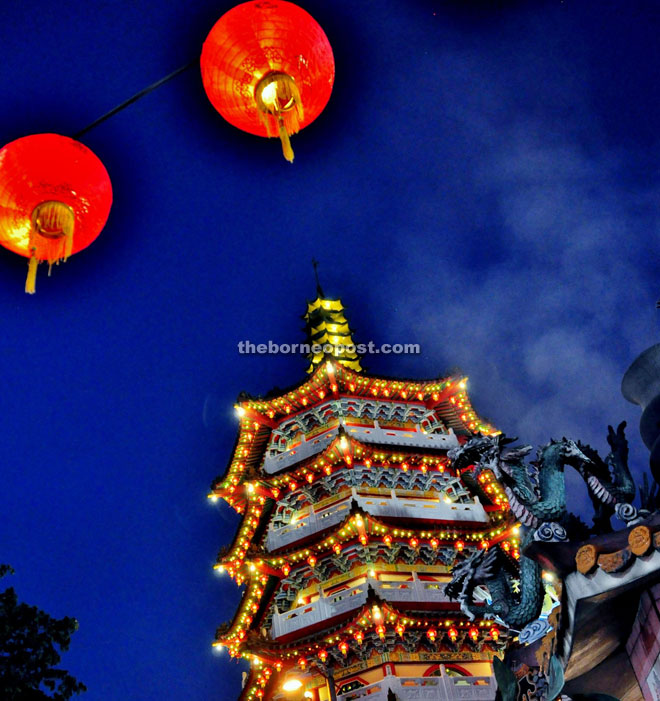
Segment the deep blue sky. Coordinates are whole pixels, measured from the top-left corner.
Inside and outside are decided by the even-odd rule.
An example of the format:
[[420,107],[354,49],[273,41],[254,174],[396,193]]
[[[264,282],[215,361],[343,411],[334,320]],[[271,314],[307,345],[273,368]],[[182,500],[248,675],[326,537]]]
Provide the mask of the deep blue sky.
[[[656,1],[457,2],[422,0],[310,0],[303,5],[323,25],[335,51],[337,74],[333,96],[324,114],[293,140],[296,162],[285,163],[277,143],[241,133],[224,122],[206,100],[197,70],[188,71],[82,138],[104,162],[114,183],[115,202],[106,229],[92,246],[46,278],[41,271],[35,297],[24,295],[25,260],[0,251],[1,318],[0,559],[16,567],[12,582],[22,598],[59,616],[74,615],[81,622],[64,665],[90,687],[86,699],[235,699],[242,668],[210,652],[215,626],[230,617],[238,597],[234,585],[212,574],[216,551],[232,537],[236,520],[227,509],[206,504],[207,486],[226,466],[237,428],[231,407],[239,391],[262,392],[302,380],[305,365],[299,357],[239,357],[238,341],[302,341],[300,316],[314,291],[310,258],[318,257],[325,291],[343,297],[358,341],[421,343],[422,356],[368,358],[372,373],[433,378],[458,365],[468,374],[475,409],[504,431],[534,445],[565,434],[588,441],[605,453],[606,425],[626,418],[638,473],[648,459],[637,434],[638,410],[620,397],[620,377],[638,353],[657,339],[660,119],[660,9]],[[210,1],[24,2],[5,4],[0,31],[0,143],[35,132],[73,133],[136,92],[195,57],[211,25],[230,5]]]

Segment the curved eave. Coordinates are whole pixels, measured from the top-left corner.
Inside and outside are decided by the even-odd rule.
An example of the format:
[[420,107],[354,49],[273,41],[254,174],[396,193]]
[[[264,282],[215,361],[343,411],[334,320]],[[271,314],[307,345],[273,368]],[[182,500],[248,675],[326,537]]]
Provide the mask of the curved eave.
[[[416,538],[419,542],[418,547],[431,544],[434,539],[438,541],[437,547],[455,547],[458,541],[463,541],[465,549],[475,548],[484,541],[492,545],[508,539],[514,532],[515,524],[506,522],[505,515],[501,524],[480,530],[476,528],[458,528],[453,525],[431,528],[428,524],[420,523],[419,527],[411,527],[409,523],[402,527],[373,516],[353,502],[351,510],[341,522],[315,534],[305,541],[300,541],[289,547],[282,548],[264,555],[272,568],[280,570],[287,563],[289,567],[304,566],[310,568],[306,561],[310,554],[319,559],[330,555],[335,544],[347,547],[358,542],[363,532],[369,537],[382,539],[389,534],[392,544],[408,544],[411,538]],[[383,540],[384,547],[391,547]],[[314,576],[311,567],[309,576]]]
[[[349,436],[337,436],[324,452],[316,457],[314,462],[270,483],[262,482],[240,502],[243,518],[231,543],[226,549],[217,566],[224,566],[236,575],[253,557],[261,557],[272,569],[279,570],[283,564],[293,565],[308,555],[312,549],[315,555],[322,556],[329,553],[336,542],[348,543],[359,536],[355,523],[355,516],[362,517],[367,535],[381,538],[387,534],[399,541],[414,537],[429,542],[434,539],[441,545],[452,545],[458,541],[467,541],[495,543],[503,538],[502,534],[513,525],[507,501],[496,480],[492,480],[492,494],[486,491],[491,483],[479,485],[485,501],[484,510],[489,514],[501,514],[487,524],[467,520],[443,519],[414,519],[401,526],[399,517],[374,516],[354,502],[343,520],[302,537],[289,545],[266,552],[265,546],[268,530],[260,531],[260,525],[268,513],[266,498],[274,498],[278,491],[298,479],[301,484],[309,481],[304,478],[328,470],[335,471],[337,465],[341,465],[341,469],[351,469],[346,459],[366,461],[378,454],[378,448],[374,449]],[[426,459],[416,454],[409,457],[399,452],[395,457],[401,462],[408,460],[410,470],[421,469],[415,462]],[[330,504],[350,498],[351,491],[347,486]],[[495,501],[496,497],[502,500],[499,505]]]
[[224,474],[217,478],[212,486],[213,494],[226,498],[239,490],[239,486],[245,479],[256,477],[271,435],[271,427],[259,424],[249,416],[242,416],[240,423],[239,432]]
[[262,552],[258,552],[258,558],[237,564],[239,581],[247,582],[247,587],[225,638],[235,635],[244,622],[243,616],[250,616],[254,604],[259,610],[263,605],[263,597],[267,593],[263,581],[272,576],[282,579],[292,568],[303,567],[309,569],[309,579],[318,579],[309,561],[310,554],[318,559],[329,556],[336,542],[345,547],[356,545],[362,532],[374,538],[382,538],[388,534],[392,534],[392,544],[409,543],[410,538],[415,537],[419,540],[418,548],[429,544],[434,537],[439,541],[437,547],[455,547],[458,540],[465,539],[464,554],[475,548],[489,535],[489,545],[501,547],[506,558],[514,567],[516,560],[511,557],[519,545],[516,536],[516,526],[505,522],[495,529],[481,532],[437,531],[419,529],[395,528],[373,517],[354,504],[350,513],[343,522],[332,529],[336,536],[326,536],[305,547],[292,549],[272,555]]
[[[371,376],[356,372],[335,362],[328,362],[319,364],[308,379],[283,391],[276,396],[250,399],[239,402],[241,408],[253,411],[265,421],[276,422],[316,406],[326,400],[328,396],[347,396],[422,404],[431,409],[444,404],[453,396],[463,394],[463,408],[453,411],[451,405],[442,408],[456,423],[456,427],[471,433],[491,433],[496,431],[488,422],[481,420],[473,410],[465,391],[467,377],[450,376],[446,378],[420,381],[407,379]],[[462,414],[466,414],[466,421],[459,419]],[[473,428],[468,428],[471,423],[475,424]]]
[[[280,639],[276,641],[251,632],[246,638],[242,648],[251,654],[272,661],[279,658],[285,665],[287,658],[316,655],[320,644],[332,645],[338,636],[347,638],[359,630],[365,633],[373,632],[374,628],[381,623],[391,630],[398,621],[405,621],[405,631],[425,631],[432,626],[437,626],[438,638],[445,634],[447,629],[453,626],[465,633],[467,628],[473,626],[481,628],[484,633],[493,627],[499,628],[493,621],[477,618],[471,621],[461,612],[458,604],[452,603],[439,610],[414,612],[393,602],[383,600],[371,590],[364,606],[342,616],[340,620],[330,625],[325,624],[322,628],[297,637],[293,635],[289,640]],[[324,635],[319,635],[320,630],[324,631]],[[217,642],[225,644],[220,638]]]
[[[367,463],[366,467],[395,467],[406,462],[412,469],[418,468],[428,470],[434,468],[444,471],[448,461],[444,455],[439,455],[438,449],[434,448],[421,449],[415,446],[395,446],[376,443],[366,443],[348,433],[339,434],[320,452],[266,477],[264,481],[275,486],[297,480],[309,480],[309,474],[314,478],[330,469],[334,471],[338,467],[350,469],[356,461]],[[376,460],[376,455],[387,454],[385,461]]]
[[[435,410],[443,422],[457,434],[466,437],[480,433],[498,433],[490,424],[480,419],[473,410],[463,384],[465,378],[426,382],[414,399],[395,396],[411,387],[421,387],[422,383],[411,384],[406,381],[395,380],[389,385],[390,380],[359,375],[341,366],[333,365],[331,371],[323,364],[315,370],[309,381],[275,399],[267,400],[248,400],[238,403],[237,410],[242,414],[239,435],[224,475],[217,480],[214,489],[228,488],[227,480],[235,487],[243,480],[245,474],[254,474],[261,464],[272,429],[277,427],[282,420],[289,419],[301,412],[307,411],[327,401],[327,397],[370,397],[388,401],[407,402],[424,405],[429,411]],[[255,437],[247,440],[251,434]]]

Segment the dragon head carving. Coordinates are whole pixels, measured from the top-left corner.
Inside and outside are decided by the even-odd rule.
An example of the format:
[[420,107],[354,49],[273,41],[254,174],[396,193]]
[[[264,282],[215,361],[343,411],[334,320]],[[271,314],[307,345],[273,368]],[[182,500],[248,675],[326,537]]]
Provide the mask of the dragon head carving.
[[500,459],[506,446],[516,441],[518,438],[508,438],[504,433],[493,436],[475,436],[464,444],[449,451],[448,456],[457,470],[461,470],[474,465],[476,475],[486,469],[491,469],[498,477],[500,473]]
[[480,550],[476,551],[468,557],[455,565],[452,570],[452,580],[445,587],[445,592],[450,600],[457,600],[464,614],[471,620],[475,619],[475,614],[470,608],[475,602],[475,588],[479,585],[487,585],[489,580],[495,579],[498,569],[498,549],[494,548],[488,551]]

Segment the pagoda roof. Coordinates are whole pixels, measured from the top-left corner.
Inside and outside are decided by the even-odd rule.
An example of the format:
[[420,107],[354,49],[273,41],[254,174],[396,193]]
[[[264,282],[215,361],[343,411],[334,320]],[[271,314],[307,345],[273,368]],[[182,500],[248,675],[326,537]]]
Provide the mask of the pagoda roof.
[[[375,642],[379,636],[383,641],[389,654],[399,648],[409,655],[409,650],[403,646],[403,636],[410,631],[424,634],[417,642],[427,655],[436,656],[440,661],[447,656],[477,651],[485,659],[491,659],[503,650],[508,640],[508,631],[501,628],[491,620],[477,619],[470,621],[456,611],[445,610],[421,615],[403,611],[393,603],[383,600],[370,588],[366,603],[348,617],[325,630],[323,635],[316,634],[284,643],[270,640],[252,630],[245,633],[239,646],[226,638],[226,625],[219,629],[215,645],[228,645],[231,655],[248,657],[257,664],[251,665],[249,675],[239,698],[244,701],[263,697],[279,683],[281,673],[296,669],[299,675],[316,676],[323,678],[327,675],[325,659],[334,665],[336,661],[345,659],[349,654],[360,659],[370,658],[369,649],[382,655],[382,642],[377,648]],[[433,641],[434,652],[429,651],[425,638]],[[344,665],[339,663],[335,672],[341,672]]]
[[[305,561],[311,554],[319,558],[329,554],[335,545],[347,545],[358,541],[362,534],[382,542],[385,536],[389,536],[392,544],[405,544],[414,538],[420,543],[417,547],[428,545],[433,549],[440,547],[456,547],[457,541],[463,543],[462,547],[476,547],[482,543],[494,544],[511,535],[511,530],[515,525],[507,520],[503,511],[503,517],[498,524],[492,524],[480,529],[472,525],[455,522],[451,525],[441,525],[431,528],[428,523],[421,522],[415,526],[413,520],[401,525],[394,524],[372,515],[353,500],[349,511],[342,521],[329,527],[333,531],[329,534],[325,531],[315,534],[314,540],[303,544],[297,543],[289,548],[281,548],[275,553],[263,553],[263,558],[271,563],[272,567],[279,569],[284,565],[294,566]],[[345,489],[347,497],[351,491]]]
[[[428,545],[434,549],[447,546],[458,547],[458,534],[451,529],[437,530],[401,528],[396,528],[373,517],[354,503],[350,512],[341,524],[335,526],[334,535],[327,534],[316,543],[284,553],[271,555],[262,551],[254,544],[246,548],[244,554],[249,558],[220,563],[216,567],[226,568],[239,584],[247,582],[247,587],[231,624],[227,626],[227,639],[241,642],[236,636],[239,629],[252,623],[254,613],[263,609],[266,586],[269,577],[283,578],[296,566],[308,566],[313,577],[313,565],[309,564],[311,555],[317,560],[329,554],[336,543],[349,545],[364,535],[382,540],[389,535],[393,543],[407,541],[409,546],[412,538],[419,540],[415,548]],[[464,535],[466,542],[460,545],[468,550],[486,542],[491,546],[501,543],[507,558],[518,554],[517,526],[503,521],[499,526],[491,525],[490,530]],[[431,544],[433,540],[439,541],[436,545]],[[513,537],[513,544],[508,540]]]
[[500,433],[487,422],[479,418],[472,407],[465,389],[467,377],[451,377],[439,380],[413,381],[375,377],[359,374],[330,360],[317,367],[309,379],[273,398],[241,398],[235,407],[241,419],[238,439],[223,478],[218,478],[217,482],[224,480],[235,486],[246,479],[251,479],[262,462],[270,431],[276,428],[282,420],[311,409],[333,398],[347,397],[366,398],[382,401],[422,404],[429,410],[436,410],[440,418],[459,435],[467,437],[480,433],[491,434]]
[[[328,474],[333,472],[337,465],[341,465],[341,469],[350,469],[354,458],[376,467],[386,462],[388,466],[399,465],[407,470],[435,468],[442,471],[446,470],[443,460],[401,450],[392,452],[390,447],[380,448],[367,445],[351,435],[340,432],[322,452],[304,462],[285,474],[266,479],[260,476],[258,482],[248,483],[247,487],[230,484],[211,493],[214,498],[221,496],[244,515],[230,547],[226,547],[220,564],[235,563],[238,567],[247,556],[249,547],[257,530],[254,520],[260,520],[267,498],[277,500],[281,489],[290,488],[298,480],[302,483],[312,483],[322,472]],[[481,530],[470,522],[455,522],[451,526],[441,525],[431,527],[423,522],[418,525],[413,521],[408,526],[409,536],[429,532],[429,538],[437,538],[442,542],[459,540],[464,537],[481,540],[490,540],[501,533],[501,523],[490,524]],[[492,475],[484,474],[484,480],[489,479],[488,484],[477,482],[482,497],[491,501],[491,505],[485,507],[487,512],[496,512],[490,517],[501,521],[509,510],[506,496]],[[375,532],[398,530],[395,526],[364,512],[365,521],[374,524]],[[310,545],[280,549],[277,556],[270,553],[263,553],[263,558],[270,561],[281,560],[282,554],[308,550]],[[309,539],[316,543],[323,540],[323,531],[310,535]],[[334,525],[335,531],[342,526]],[[500,499],[499,506],[494,499]],[[347,496],[350,490],[346,487]]]
[[[464,628],[475,625],[492,626],[492,621],[481,620],[471,621],[462,613],[456,604],[439,609],[426,611],[422,614],[409,611],[397,603],[384,600],[369,586],[366,603],[329,627],[324,628],[321,636],[318,630],[303,637],[284,641],[274,640],[257,633],[253,624],[250,630],[238,620],[240,609],[231,623],[219,626],[216,636],[216,642],[229,648],[231,654],[236,657],[244,648],[250,653],[272,664],[292,656],[296,657],[315,654],[321,645],[326,644],[331,645],[338,635],[351,635],[359,630],[366,633],[381,623],[391,628],[395,623],[400,622],[408,629],[425,629],[441,619],[446,628],[452,626]],[[244,598],[249,597],[251,583],[245,593]]]
[[356,347],[352,337],[352,332],[344,315],[344,308],[341,300],[325,298],[319,286],[317,292],[317,298],[312,302],[308,302],[305,316],[307,339],[310,346],[316,346],[316,349],[312,348],[307,356],[310,362],[307,372],[311,373],[327,358],[333,358],[335,362],[359,373],[362,369],[359,356],[356,351]]
[[309,378],[286,389],[278,389],[262,397],[251,397],[244,394],[240,395],[236,405],[238,411],[248,413],[256,420],[275,428],[281,420],[318,405],[330,399],[342,396],[403,403],[423,404],[428,409],[443,408],[450,425],[455,422],[455,430],[460,430],[466,435],[500,433],[485,420],[480,419],[472,407],[465,389],[468,378],[464,376],[455,376],[426,380],[418,380],[369,375],[356,372],[330,359],[317,366]]

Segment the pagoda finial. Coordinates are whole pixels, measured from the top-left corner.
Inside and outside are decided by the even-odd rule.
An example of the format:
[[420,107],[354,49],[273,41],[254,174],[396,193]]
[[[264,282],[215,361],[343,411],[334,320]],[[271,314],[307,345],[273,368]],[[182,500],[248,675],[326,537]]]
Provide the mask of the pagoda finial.
[[318,297],[322,298],[325,297],[324,293],[320,284],[318,273],[318,268],[319,262],[313,256],[312,261],[312,265],[313,265],[316,282],[316,288]]
[[319,282],[317,270],[318,262],[312,258],[317,284],[317,297],[314,301],[307,304],[307,311],[303,318],[306,323],[305,329],[310,350],[307,357],[310,362],[307,372],[311,373],[325,360],[330,360],[345,366],[357,372],[361,372],[360,357],[357,353],[350,328],[344,314],[344,308],[340,299],[332,299],[325,297]]

